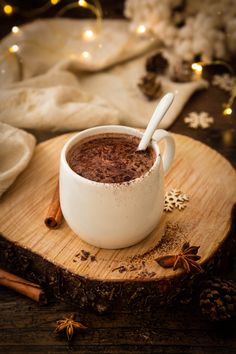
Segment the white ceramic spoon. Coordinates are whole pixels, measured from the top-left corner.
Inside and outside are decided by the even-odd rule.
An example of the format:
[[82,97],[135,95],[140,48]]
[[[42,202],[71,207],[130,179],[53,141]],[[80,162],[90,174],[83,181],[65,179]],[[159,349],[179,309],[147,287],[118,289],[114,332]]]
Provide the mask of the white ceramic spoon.
[[137,149],[137,151],[146,150],[147,147],[158,125],[162,119],[172,103],[174,98],[174,94],[172,93],[167,93],[160,101],[155,110],[150,120],[141,140]]

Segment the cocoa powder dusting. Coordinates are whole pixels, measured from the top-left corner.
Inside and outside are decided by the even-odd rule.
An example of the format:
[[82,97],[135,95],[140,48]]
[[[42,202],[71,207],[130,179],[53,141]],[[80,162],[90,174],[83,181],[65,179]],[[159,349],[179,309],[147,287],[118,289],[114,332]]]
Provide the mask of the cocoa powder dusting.
[[121,183],[130,181],[147,173],[154,163],[156,156],[154,151],[150,146],[144,151],[136,152],[140,139],[137,137],[126,134],[120,134],[110,133],[91,137],[87,140],[82,141],[72,147],[69,151],[67,158],[67,160],[71,168],[79,175],[93,181],[107,183]]
[[75,255],[72,261],[75,263],[79,261],[85,261],[89,260],[91,262],[97,261],[97,260],[95,255],[91,255],[90,252],[87,251],[82,249],[80,252]]
[[119,271],[120,273],[127,272],[138,271],[137,278],[153,278],[156,274],[153,270],[148,270],[146,262],[153,261],[157,256],[170,253],[181,247],[186,240],[185,236],[184,227],[179,225],[178,223],[167,223],[165,227],[164,233],[162,237],[158,243],[154,247],[142,254],[139,254],[132,257],[126,262],[120,266],[113,269],[111,271]]
[[112,272],[117,271],[119,271],[119,273],[123,273],[123,272],[127,271],[127,268],[123,265],[120,266],[113,269],[112,268]]
[[165,227],[164,233],[161,239],[160,240],[154,247],[142,254],[136,255],[131,258],[130,261],[131,262],[148,260],[152,259],[157,253],[160,254],[166,253],[171,251],[174,250],[181,245],[185,239],[183,227],[176,223],[167,223]]

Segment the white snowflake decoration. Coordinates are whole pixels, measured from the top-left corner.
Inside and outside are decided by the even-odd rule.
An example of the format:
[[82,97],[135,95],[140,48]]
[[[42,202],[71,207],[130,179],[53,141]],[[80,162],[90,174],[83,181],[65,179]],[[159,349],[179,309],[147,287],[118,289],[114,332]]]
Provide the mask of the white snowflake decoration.
[[226,91],[231,92],[233,88],[236,84],[236,77],[233,77],[228,74],[224,74],[222,75],[214,75],[212,83],[213,85],[217,86],[222,89]]
[[179,190],[175,189],[171,189],[170,191],[166,192],[165,197],[164,211],[168,212],[172,212],[174,208],[181,210],[182,210],[187,207],[186,202],[189,201],[189,197],[185,194],[183,193]]
[[189,125],[189,127],[193,128],[195,129],[200,127],[201,128],[205,129],[209,127],[214,121],[213,117],[210,117],[207,112],[199,112],[201,113],[195,112],[191,112],[188,116],[184,118],[184,122]]

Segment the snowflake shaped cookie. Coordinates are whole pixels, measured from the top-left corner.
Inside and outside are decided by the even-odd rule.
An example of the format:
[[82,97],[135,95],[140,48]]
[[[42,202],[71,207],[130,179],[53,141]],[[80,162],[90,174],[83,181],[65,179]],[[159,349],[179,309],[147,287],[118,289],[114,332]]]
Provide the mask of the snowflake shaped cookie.
[[224,74],[222,75],[214,75],[212,82],[212,84],[226,91],[231,92],[233,88],[236,84],[236,77],[233,77],[228,74]]
[[171,189],[170,191],[166,192],[165,197],[164,211],[168,212],[172,212],[174,208],[181,210],[182,210],[187,207],[186,202],[189,201],[189,197],[185,194],[183,193],[179,190],[175,189]]
[[210,116],[209,115],[207,112],[199,112],[201,113],[194,112],[190,112],[188,116],[184,118],[184,122],[190,126],[188,127],[195,128],[193,129],[199,128],[199,127],[204,129],[209,127],[214,121],[214,118]]

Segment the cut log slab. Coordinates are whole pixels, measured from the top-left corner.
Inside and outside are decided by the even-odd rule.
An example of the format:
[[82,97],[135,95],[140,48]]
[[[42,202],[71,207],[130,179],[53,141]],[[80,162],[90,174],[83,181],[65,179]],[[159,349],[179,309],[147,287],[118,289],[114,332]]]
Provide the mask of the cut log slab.
[[145,240],[134,246],[118,250],[104,250],[88,245],[70,230],[65,221],[58,230],[49,230],[44,223],[44,218],[57,182],[60,150],[71,134],[67,134],[49,140],[38,145],[31,163],[0,201],[0,247],[0,266],[40,285],[60,299],[72,301],[82,307],[92,307],[101,312],[111,305],[132,306],[138,307],[144,305],[169,303],[182,292],[191,277],[181,270],[165,269],[159,266],[155,260],[159,256],[179,253],[184,242],[199,246],[200,264],[204,267],[221,251],[231,226],[231,212],[236,199],[236,173],[231,164],[215,151],[203,144],[185,136],[173,134],[176,142],[176,156],[172,167],[165,179],[166,192],[172,188],[179,189],[191,198],[183,211],[164,212],[160,224]]

